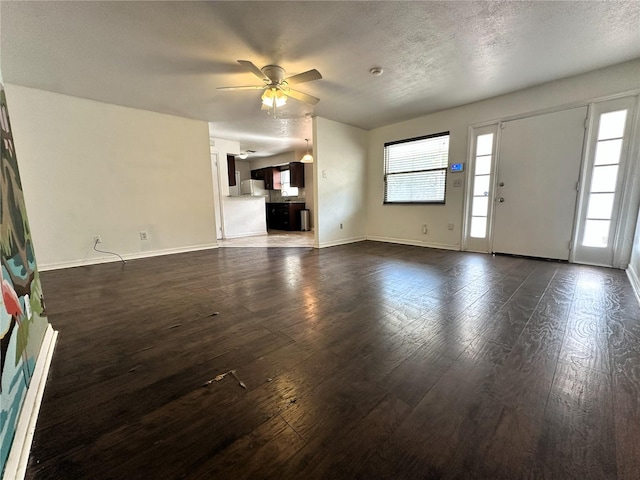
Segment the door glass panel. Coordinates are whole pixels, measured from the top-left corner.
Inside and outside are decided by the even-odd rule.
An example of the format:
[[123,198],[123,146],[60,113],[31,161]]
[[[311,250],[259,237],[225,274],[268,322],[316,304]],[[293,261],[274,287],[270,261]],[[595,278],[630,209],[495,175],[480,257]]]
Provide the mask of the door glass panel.
[[585,226],[585,230],[583,242],[583,246],[592,247],[605,248],[608,244],[608,240],[610,224],[610,220],[587,220]]
[[613,164],[619,163],[623,139],[615,139],[611,140],[601,141],[597,143],[594,165]]
[[626,122],[627,110],[622,110],[601,114],[598,135],[598,140],[603,140],[623,137]]
[[488,197],[475,197],[473,203],[472,212],[472,216],[476,217],[477,216],[487,217],[488,207]]
[[616,164],[611,166],[595,166],[593,169],[591,188],[591,192],[615,192],[618,167]]
[[615,199],[619,165],[622,149],[627,113],[626,109],[601,114],[598,119],[598,134],[594,152],[590,193],[588,197],[588,206],[584,226],[582,245],[586,247],[607,248],[609,236],[613,218],[613,208]]
[[481,156],[476,158],[475,175],[489,175],[491,170],[491,163],[492,155],[487,155],[485,156]]
[[478,136],[477,141],[476,156],[483,156],[492,154],[493,135],[492,133]]
[[484,238],[486,235],[486,227],[487,217],[472,217],[471,222],[470,236],[476,238]]
[[474,187],[473,196],[487,196],[489,191],[490,178],[489,174],[485,176],[476,176],[474,180]]
[[609,220],[611,217],[614,199],[614,193],[595,193],[590,195],[587,216],[588,219],[602,219]]
[[469,231],[470,237],[477,238],[486,238],[487,234],[488,217],[489,209],[488,197],[491,186],[491,173],[493,154],[493,145],[494,133],[475,136],[475,149],[473,189],[473,194],[471,208],[471,219]]

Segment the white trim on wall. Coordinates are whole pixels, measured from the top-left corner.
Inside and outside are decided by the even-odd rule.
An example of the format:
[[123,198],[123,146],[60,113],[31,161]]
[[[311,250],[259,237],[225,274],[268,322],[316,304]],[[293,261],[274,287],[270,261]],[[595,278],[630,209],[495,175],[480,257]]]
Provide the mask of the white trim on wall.
[[254,232],[248,232],[236,234],[226,235],[225,237],[226,239],[239,238],[259,236],[267,236],[269,232],[263,231],[256,231]]
[[354,237],[325,242],[320,243],[316,241],[314,244],[314,248],[323,248],[341,245],[360,242],[368,239],[364,236],[357,236],[359,237]]
[[[192,252],[202,250],[215,249],[219,248],[219,244],[204,244],[177,248],[149,251],[132,254],[121,254],[122,258],[126,260],[131,260],[159,256]],[[77,261],[62,262],[43,264],[38,265],[39,271],[47,271],[75,267],[93,265],[107,263],[119,262],[121,260],[115,255],[111,255]]]
[[640,305],[640,273],[635,271],[632,265],[630,264],[626,271],[628,277],[637,299],[637,300]]
[[593,103],[598,103],[622,98],[635,96],[640,94],[640,89],[634,89],[615,94],[595,97],[591,97],[577,101],[564,103],[541,109],[532,110],[484,121],[472,123],[468,126],[471,128],[480,128],[502,122],[506,122],[556,112],[585,106],[589,106]]
[[15,434],[6,464],[3,478],[7,480],[21,480],[25,478],[28,460],[44,390],[58,334],[49,324],[46,329],[45,334],[37,359],[36,367],[24,400],[18,420]]
[[375,236],[369,236],[369,235],[365,238],[368,240],[389,243],[399,244],[423,247],[440,249],[456,251],[460,251],[462,247],[458,244],[446,244],[433,242],[423,241],[418,241],[410,239],[395,238],[391,237]]

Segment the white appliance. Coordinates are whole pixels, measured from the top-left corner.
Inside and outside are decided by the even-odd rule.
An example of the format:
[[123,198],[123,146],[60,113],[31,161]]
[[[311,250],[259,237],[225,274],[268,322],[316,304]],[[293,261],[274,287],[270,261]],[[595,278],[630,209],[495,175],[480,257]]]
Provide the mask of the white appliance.
[[239,171],[235,171],[236,185],[234,186],[229,186],[229,195],[232,196],[239,196],[241,195],[240,190],[240,173]]
[[265,182],[262,180],[249,179],[251,180],[244,180],[240,182],[241,195],[262,196],[269,196],[269,191],[265,189]]

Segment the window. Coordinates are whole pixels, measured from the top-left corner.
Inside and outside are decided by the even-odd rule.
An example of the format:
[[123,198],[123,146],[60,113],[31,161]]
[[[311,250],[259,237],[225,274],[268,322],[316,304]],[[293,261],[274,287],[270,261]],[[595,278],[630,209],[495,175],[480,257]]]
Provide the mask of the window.
[[593,166],[593,170],[589,194],[586,220],[582,245],[587,247],[606,248],[609,242],[611,223],[620,161],[627,114],[627,109],[601,114],[600,119]]
[[299,192],[297,187],[292,187],[290,184],[290,170],[281,170],[281,196],[285,197],[292,196],[297,196]]
[[449,131],[437,134],[394,142],[385,143],[384,150],[384,203],[432,203],[445,204],[445,196],[446,178],[448,163]]
[[493,148],[493,133],[479,135],[476,140],[475,167],[472,197],[472,209],[471,216],[470,236],[476,238],[485,238],[487,231],[487,222],[489,202],[489,195],[491,180],[491,171]]

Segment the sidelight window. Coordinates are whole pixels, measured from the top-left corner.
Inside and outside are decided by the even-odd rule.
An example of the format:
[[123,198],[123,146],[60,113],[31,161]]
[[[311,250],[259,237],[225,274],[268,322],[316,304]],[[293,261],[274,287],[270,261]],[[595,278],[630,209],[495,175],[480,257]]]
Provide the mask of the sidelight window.
[[602,114],[600,118],[589,194],[587,212],[582,245],[588,247],[606,248],[609,243],[610,233],[616,189],[618,183],[619,167],[627,117],[627,109]]
[[485,238],[487,234],[487,224],[489,205],[489,195],[491,179],[491,172],[493,148],[493,133],[478,135],[476,141],[475,166],[473,185],[470,236],[474,238]]

